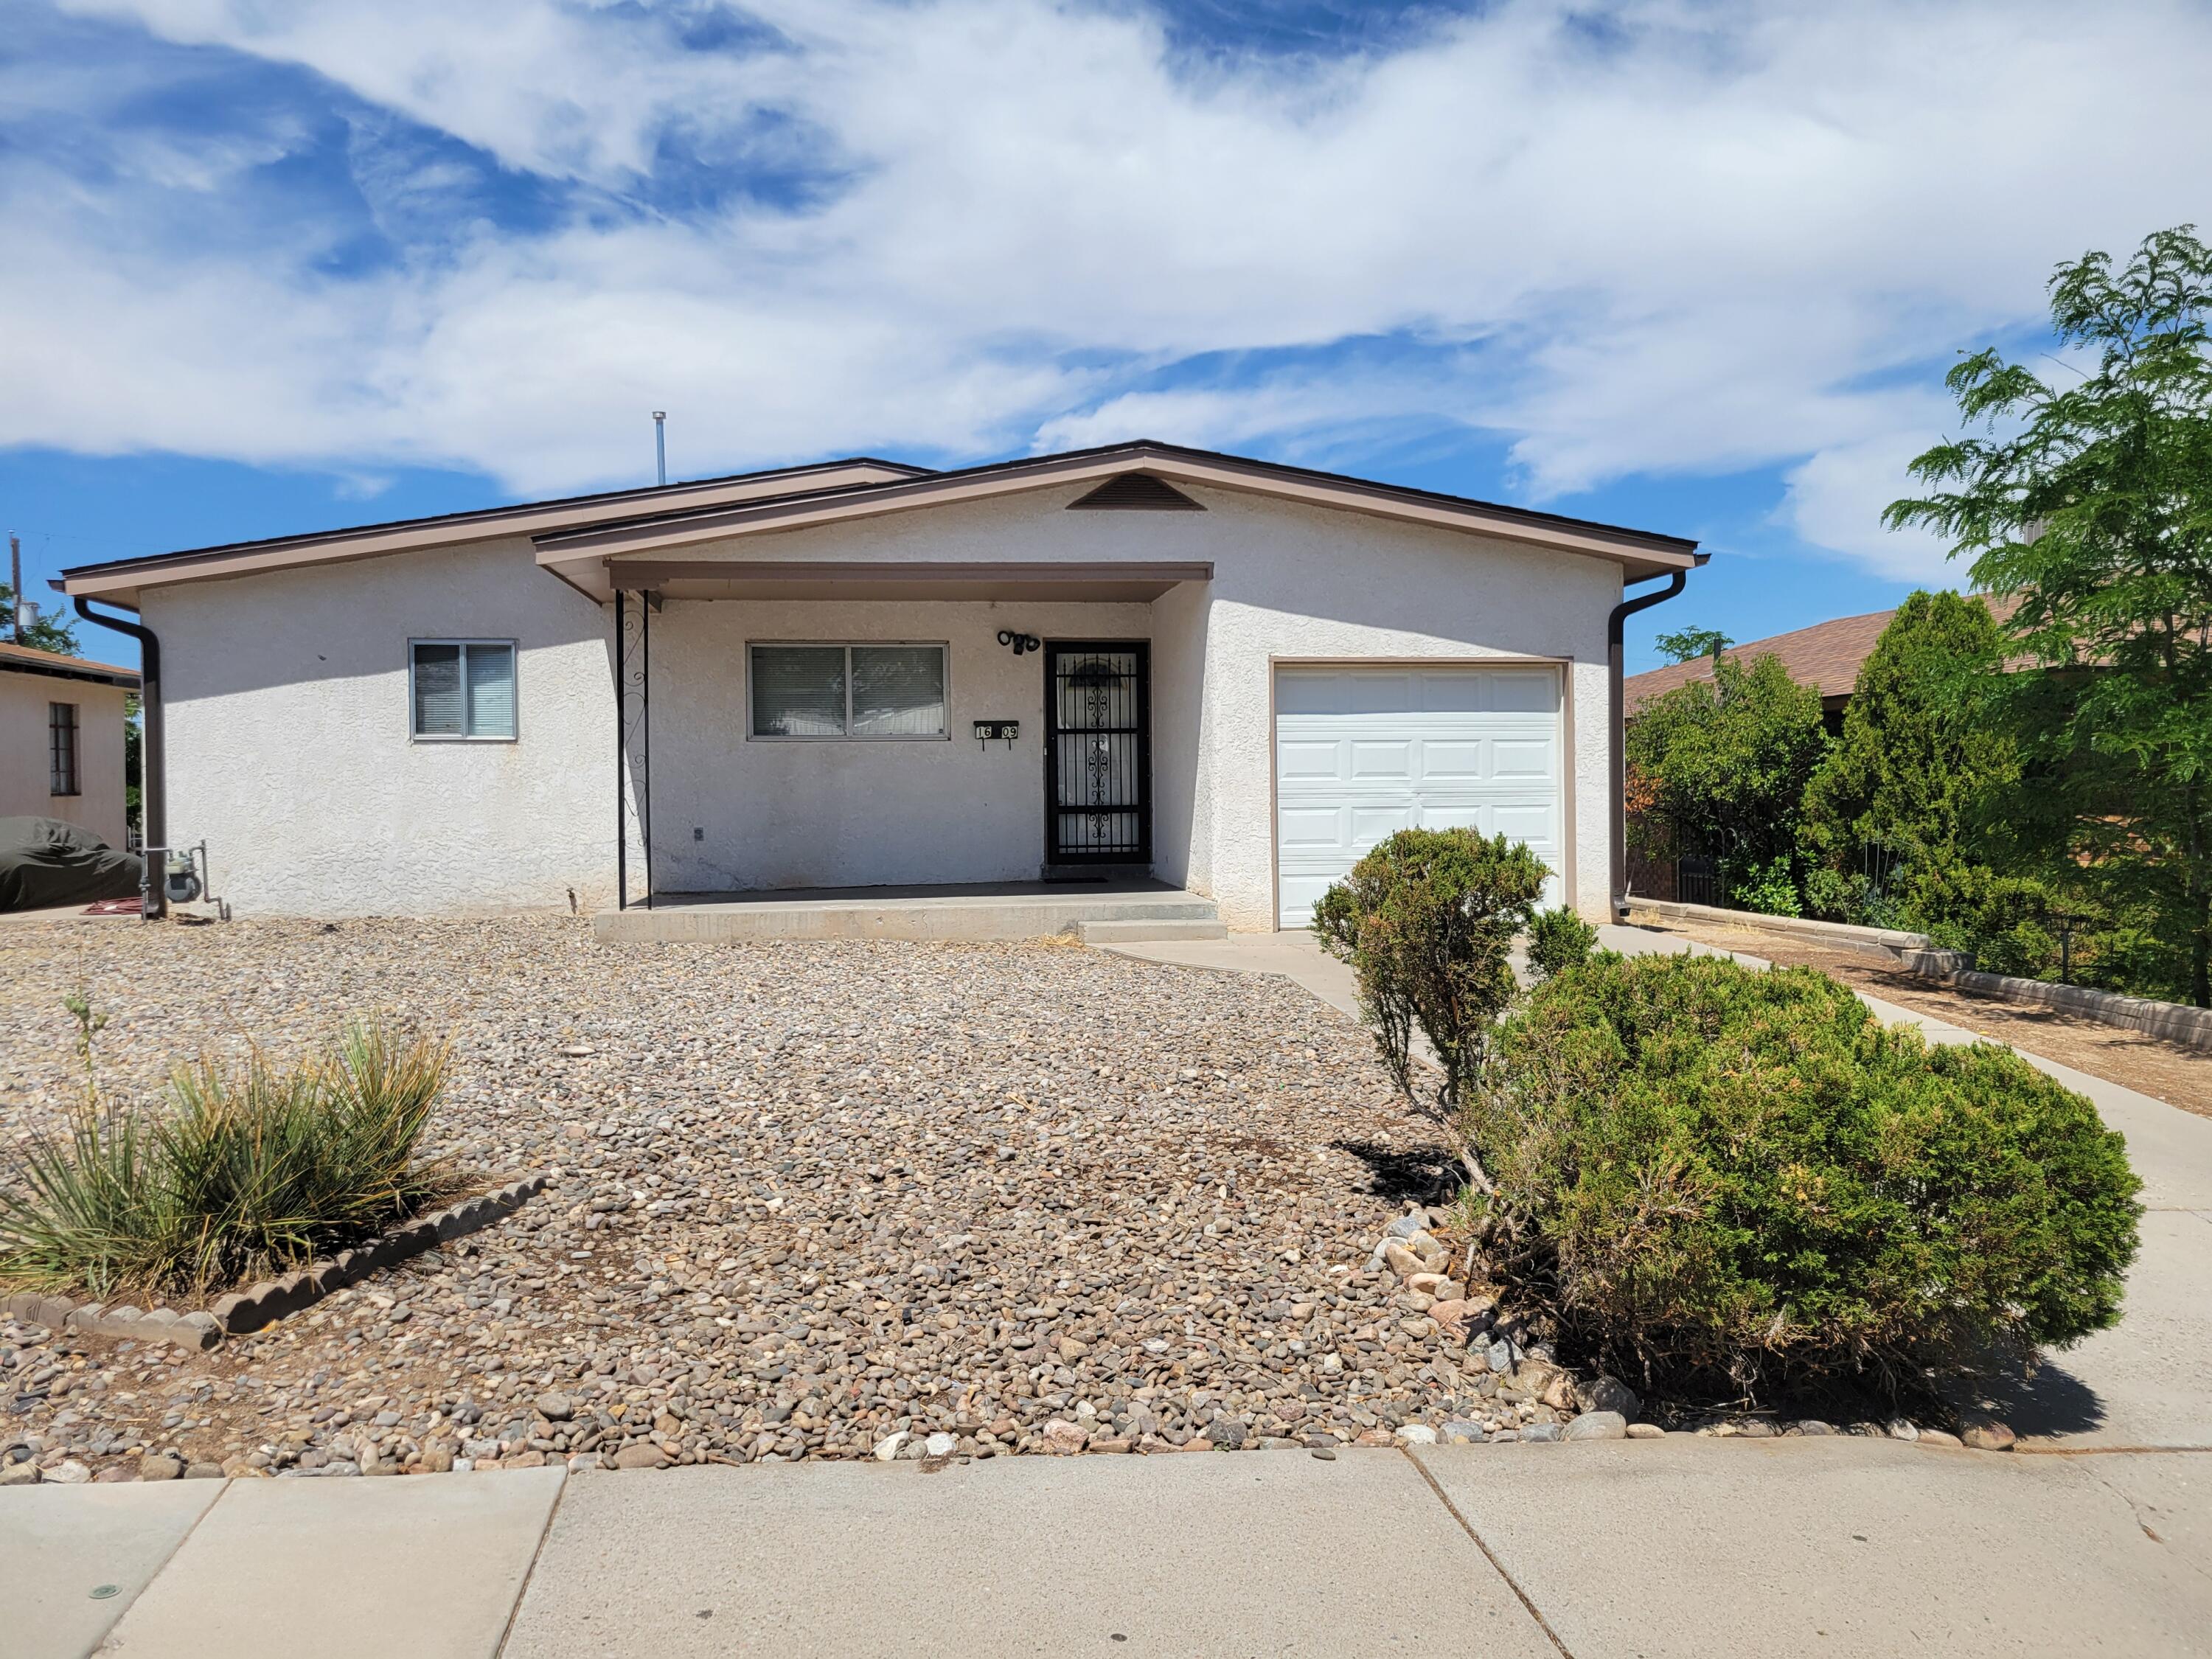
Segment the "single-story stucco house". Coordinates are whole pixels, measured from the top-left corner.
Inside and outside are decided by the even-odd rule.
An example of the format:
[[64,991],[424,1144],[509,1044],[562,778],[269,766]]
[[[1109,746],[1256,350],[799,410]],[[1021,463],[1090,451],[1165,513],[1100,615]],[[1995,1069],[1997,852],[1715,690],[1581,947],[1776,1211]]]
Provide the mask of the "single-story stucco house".
[[[1318,894],[1375,841],[1401,825],[1469,824],[1524,839],[1551,864],[1555,899],[1601,917],[1621,890],[1618,809],[1620,645],[1623,615],[1677,592],[1703,555],[1687,540],[1147,441],[945,471],[861,459],[116,562],[64,573],[80,614],[137,635],[147,669],[149,842],[208,844],[216,885],[240,914],[416,914],[641,904],[658,896],[1147,876],[1210,901],[1233,929],[1303,926]],[[1665,587],[1625,600],[1624,586],[1656,577]]]
[[140,683],[133,670],[9,642],[0,643],[0,818],[24,817],[60,819],[89,830],[118,850],[128,845],[126,757],[127,702]]

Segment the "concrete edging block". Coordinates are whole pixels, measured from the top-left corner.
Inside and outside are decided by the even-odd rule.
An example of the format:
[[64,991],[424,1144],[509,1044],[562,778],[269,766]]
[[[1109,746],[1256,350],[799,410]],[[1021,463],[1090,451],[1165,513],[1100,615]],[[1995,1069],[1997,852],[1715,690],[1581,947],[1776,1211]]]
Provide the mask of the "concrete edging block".
[[1626,904],[1632,920],[1640,912],[1660,920],[1746,927],[1845,949],[1883,960],[1929,981],[2014,1004],[2044,1006],[2200,1048],[2212,1049],[2212,1011],[2073,986],[1986,973],[1969,969],[1960,953],[1941,948],[1921,934],[1668,901],[1632,898]]
[[445,1241],[477,1231],[512,1213],[549,1185],[544,1174],[532,1174],[399,1224],[373,1241],[312,1262],[307,1267],[215,1297],[205,1310],[181,1313],[164,1306],[144,1311],[131,1304],[73,1304],[66,1298],[30,1291],[11,1292],[0,1305],[9,1317],[57,1330],[152,1342],[205,1352],[228,1337],[247,1334],[297,1312],[384,1267],[396,1265]]

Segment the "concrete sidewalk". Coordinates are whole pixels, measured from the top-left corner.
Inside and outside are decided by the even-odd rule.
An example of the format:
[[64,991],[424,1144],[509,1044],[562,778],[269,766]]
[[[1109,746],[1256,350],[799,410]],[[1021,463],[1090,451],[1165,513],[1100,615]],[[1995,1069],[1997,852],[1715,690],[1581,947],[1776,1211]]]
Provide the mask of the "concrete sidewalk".
[[1673,1437],[1661,1441],[1346,1450],[1327,1462],[1297,1452],[1000,1460],[946,1467],[831,1463],[568,1475],[559,1469],[413,1478],[0,1490],[0,1582],[9,1588],[0,1649],[15,1659],[58,1659],[98,1651],[142,1658],[678,1659],[713,1655],[1364,1655],[1442,1650],[1516,1659],[1730,1659],[1822,1651],[1854,1655],[2212,1654],[2212,1456],[2197,1454],[2024,1458],[1849,1438],[1749,1441]]

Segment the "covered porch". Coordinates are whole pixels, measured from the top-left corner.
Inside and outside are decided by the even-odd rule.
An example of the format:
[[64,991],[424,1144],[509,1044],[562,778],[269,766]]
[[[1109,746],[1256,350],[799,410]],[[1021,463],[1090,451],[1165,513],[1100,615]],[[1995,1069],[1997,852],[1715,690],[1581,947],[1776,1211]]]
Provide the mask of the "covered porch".
[[684,558],[606,558],[619,734],[617,900],[599,929],[605,939],[1018,938],[1069,933],[1173,938],[1220,926],[1211,901],[1185,890],[1199,738],[1196,689],[1202,683],[1204,562],[764,561],[720,550]]

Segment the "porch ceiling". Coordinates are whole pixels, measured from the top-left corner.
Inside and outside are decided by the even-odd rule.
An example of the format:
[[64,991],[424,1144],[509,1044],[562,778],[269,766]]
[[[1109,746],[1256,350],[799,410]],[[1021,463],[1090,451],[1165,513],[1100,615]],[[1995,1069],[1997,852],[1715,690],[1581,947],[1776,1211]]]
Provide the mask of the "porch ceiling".
[[651,590],[674,599],[962,599],[1151,601],[1181,582],[1211,580],[1214,568],[1210,562],[1011,562],[763,561],[750,558],[608,559],[604,567],[607,586],[630,591]]

